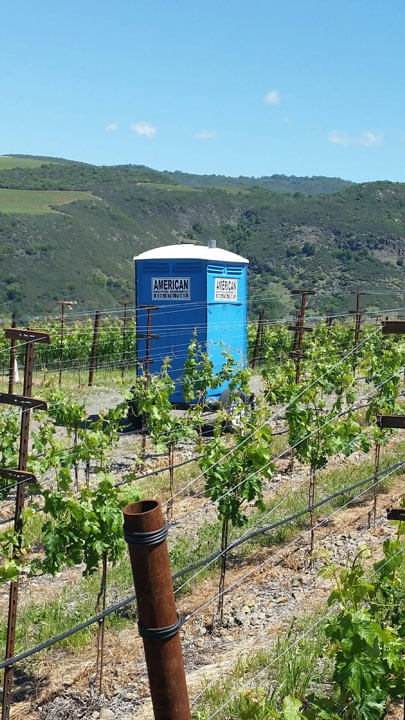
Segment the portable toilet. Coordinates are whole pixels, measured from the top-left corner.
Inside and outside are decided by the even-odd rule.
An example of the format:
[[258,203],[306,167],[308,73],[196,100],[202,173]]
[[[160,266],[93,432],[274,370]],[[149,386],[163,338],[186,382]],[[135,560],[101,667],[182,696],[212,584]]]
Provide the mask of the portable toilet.
[[[247,270],[248,260],[232,252],[218,248],[212,243],[208,246],[189,244],[170,245],[146,251],[135,257],[135,299],[137,330],[137,357],[139,361],[146,358],[149,342],[149,356],[153,363],[149,372],[158,373],[165,357],[169,356],[171,365],[170,375],[176,382],[176,389],[171,398],[172,403],[180,405],[184,403],[181,380],[190,342],[195,332],[201,346],[208,354],[213,363],[215,373],[220,370],[224,362],[223,350],[228,350],[240,365],[246,366],[247,358]],[[226,382],[221,387],[207,391],[207,400],[216,401],[227,386]],[[137,372],[142,374],[144,368],[140,362],[137,367]],[[145,335],[159,336],[148,341]],[[143,306],[151,306],[156,309],[149,311]],[[148,315],[150,320],[148,331]]]

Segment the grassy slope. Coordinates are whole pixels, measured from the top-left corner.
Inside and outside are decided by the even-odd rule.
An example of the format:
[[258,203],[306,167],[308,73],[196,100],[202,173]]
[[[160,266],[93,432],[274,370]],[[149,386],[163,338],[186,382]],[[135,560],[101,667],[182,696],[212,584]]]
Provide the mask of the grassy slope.
[[19,167],[22,168],[40,167],[43,163],[43,160],[35,158],[26,157],[6,156],[0,156],[0,170],[7,170]]
[[[101,202],[90,196],[62,206],[53,214],[0,214],[0,303],[5,311],[47,312],[53,310],[55,301],[64,295],[77,299],[82,307],[92,308],[116,305],[119,300],[131,298],[133,293],[133,256],[147,248],[187,240],[204,243],[214,237],[218,244],[246,255],[250,261],[250,292],[268,306],[270,315],[279,316],[291,308],[289,289],[305,284],[316,288],[320,295],[312,301],[312,308],[335,311],[352,305],[349,290],[355,287],[377,291],[391,289],[393,295],[382,298],[377,295],[364,300],[366,307],[395,307],[399,301],[394,291],[402,289],[405,212],[405,185],[384,182],[350,186],[340,192],[316,195],[277,193],[258,188],[239,190],[233,186],[220,189],[182,187],[174,182],[175,174],[160,173],[143,167],[98,167],[80,163],[60,161],[53,163],[44,158],[37,166],[0,169],[0,189],[87,192],[101,198]],[[341,294],[332,299],[331,292]],[[276,300],[266,301],[271,294]]]
[[0,189],[0,213],[13,214],[35,214],[54,213],[58,211],[53,206],[68,204],[78,200],[88,201],[94,197],[89,193],[78,191],[53,191]]

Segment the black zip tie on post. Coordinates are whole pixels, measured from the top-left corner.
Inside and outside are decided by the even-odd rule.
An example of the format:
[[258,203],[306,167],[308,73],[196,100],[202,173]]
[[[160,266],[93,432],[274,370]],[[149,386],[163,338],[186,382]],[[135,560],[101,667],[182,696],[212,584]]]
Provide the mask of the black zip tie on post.
[[169,526],[167,523],[160,528],[154,531],[139,533],[141,532],[132,532],[123,527],[124,538],[128,544],[136,546],[155,546],[167,539]]
[[170,639],[176,635],[183,624],[184,620],[178,615],[175,623],[171,625],[158,628],[147,628],[138,621],[138,627],[139,633],[142,638],[157,641],[164,641]]

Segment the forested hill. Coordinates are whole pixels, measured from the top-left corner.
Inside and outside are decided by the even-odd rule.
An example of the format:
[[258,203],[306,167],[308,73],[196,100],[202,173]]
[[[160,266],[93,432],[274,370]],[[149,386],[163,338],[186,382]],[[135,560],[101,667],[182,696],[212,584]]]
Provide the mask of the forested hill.
[[[116,179],[129,179],[131,175],[135,175],[137,181],[159,182],[196,188],[245,189],[261,188],[277,192],[315,194],[337,192],[354,183],[342,179],[319,176],[305,177],[289,176],[277,174],[258,178],[242,176],[236,177],[221,175],[200,175],[176,171],[172,172],[166,171],[160,172],[142,165],[95,166],[56,158],[37,158],[29,156],[12,156],[7,159],[3,156],[0,160],[0,187],[4,187],[3,182],[9,183],[7,187],[38,189],[90,189],[96,176],[101,181],[110,181]],[[7,176],[3,176],[3,169],[7,169]]]
[[[251,309],[260,304],[266,305],[269,315],[278,316],[292,309],[290,290],[304,285],[318,290],[312,306],[324,312],[345,309],[352,305],[350,290],[359,288],[374,293],[363,301],[366,307],[393,307],[399,304],[397,292],[402,290],[403,266],[405,254],[405,185],[397,183],[346,184],[340,191],[331,192],[328,182],[345,184],[337,179],[320,178],[222,178],[225,187],[218,187],[218,175],[211,178],[216,187],[205,187],[211,176],[198,177],[180,173],[163,173],[141,166],[101,167],[58,159],[11,156],[0,158],[0,301],[3,312],[43,313],[55,311],[55,301],[64,297],[75,300],[84,308],[110,307],[133,297],[133,256],[147,248],[183,241],[205,243],[212,237],[221,246],[241,253],[250,259],[250,292],[254,302]],[[278,193],[259,185],[279,179]],[[318,194],[311,194],[308,183],[318,183]],[[288,183],[295,192],[285,192]]]
[[[162,173],[167,182],[197,188],[253,189],[258,188],[266,189],[275,192],[285,192],[290,193],[299,192],[310,195],[315,194],[337,192],[354,183],[342,179],[320,176],[304,177],[290,176],[275,174],[271,176],[253,177],[242,176],[236,177],[221,175],[199,175],[178,171],[170,172],[166,171]],[[132,168],[138,171],[145,168],[141,166],[121,166],[125,168]]]

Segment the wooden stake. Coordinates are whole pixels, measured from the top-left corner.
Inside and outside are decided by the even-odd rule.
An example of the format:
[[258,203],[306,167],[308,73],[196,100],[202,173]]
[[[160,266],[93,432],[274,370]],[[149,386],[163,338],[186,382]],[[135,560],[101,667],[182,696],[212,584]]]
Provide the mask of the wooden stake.
[[296,326],[293,327],[295,334],[293,348],[293,355],[296,359],[296,384],[300,383],[300,376],[302,353],[302,345],[303,333],[306,331],[311,331],[311,328],[305,328],[304,325],[306,305],[308,295],[314,295],[316,291],[310,290],[293,290],[291,294],[301,295],[301,306],[300,311],[296,313]]
[[[295,381],[298,385],[300,381],[301,360],[303,356],[302,353],[302,340],[304,331],[311,331],[311,328],[305,328],[304,325],[306,304],[308,295],[314,295],[316,291],[310,290],[293,290],[292,294],[297,295],[301,295],[301,306],[300,311],[296,310],[296,325],[291,329],[295,332],[292,356],[296,358],[296,376]],[[292,474],[294,466],[294,449],[291,452],[291,458],[287,470],[288,474]]]

